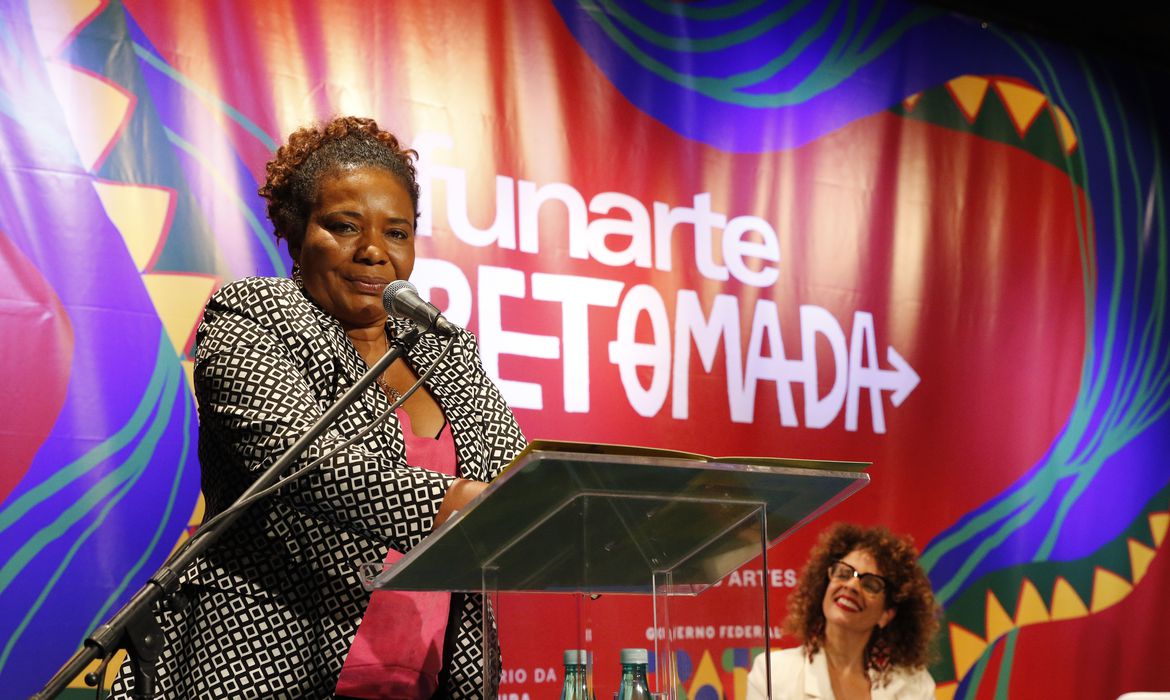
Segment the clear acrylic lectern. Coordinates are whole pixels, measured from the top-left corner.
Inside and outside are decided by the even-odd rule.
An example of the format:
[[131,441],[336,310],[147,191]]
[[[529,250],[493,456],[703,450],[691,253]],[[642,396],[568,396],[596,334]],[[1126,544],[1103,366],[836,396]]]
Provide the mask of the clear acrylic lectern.
[[[671,596],[696,596],[759,555],[767,572],[767,548],[868,484],[867,463],[758,458],[714,458],[666,450],[594,444],[533,441],[481,495],[392,566],[373,565],[365,568],[363,579],[369,589],[481,592],[487,607],[497,592],[558,592],[591,595],[614,593],[653,595],[654,629],[666,628],[665,638],[655,644],[658,689],[671,700],[675,697],[672,640],[668,622]],[[768,645],[768,577],[765,572],[762,607],[766,649]],[[486,669],[494,663],[492,648],[484,649]]]

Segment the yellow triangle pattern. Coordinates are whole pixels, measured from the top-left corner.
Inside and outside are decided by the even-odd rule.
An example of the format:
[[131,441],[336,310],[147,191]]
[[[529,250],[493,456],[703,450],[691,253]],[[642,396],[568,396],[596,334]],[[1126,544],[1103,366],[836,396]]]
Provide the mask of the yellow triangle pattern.
[[959,625],[951,623],[949,629],[956,678],[963,678],[974,664],[980,657],[987,646],[987,642],[982,638]]
[[[1136,583],[1144,577],[1157,551],[1151,548],[1131,538],[1127,540],[1133,579],[1132,583],[1116,573],[1101,567],[1095,567],[1091,602],[1088,607],[1065,577],[1057,577],[1054,583],[1050,613],[1035,586],[1029,579],[1023,579],[1014,622],[991,589],[986,592],[985,611],[986,640],[956,624],[950,624],[951,644],[957,678],[963,678],[991,642],[1018,627],[1045,622],[1079,618],[1104,610],[1117,604],[1131,593]],[[1161,545],[1170,529],[1170,512],[1158,512],[1149,514],[1149,522],[1156,548]],[[952,700],[957,688],[957,682],[936,687],[936,699]]]
[[1023,579],[1020,596],[1017,605],[1015,620],[1015,624],[1020,627],[1033,624],[1048,622],[1051,618],[1047,607],[1035,586],[1029,579]]
[[1130,558],[1132,575],[1134,584],[1139,583],[1146,573],[1156,553],[1155,550],[1133,539],[1128,539],[1127,541]]
[[1095,567],[1093,586],[1093,591],[1090,604],[1091,612],[1098,612],[1118,603],[1128,595],[1133,589],[1133,585],[1120,575],[1101,567]]
[[1051,113],[1056,124],[1063,148],[1067,154],[1071,154],[1077,146],[1078,141],[1070,120],[1065,112],[1060,108],[1054,105],[1050,106]]
[[993,592],[989,589],[986,594],[985,630],[986,638],[989,642],[1005,634],[1014,628],[1015,624]]
[[[112,657],[108,665],[104,674],[104,678],[103,687],[108,688],[112,685],[115,678],[127,655],[126,650],[117,650]],[[94,692],[93,687],[85,683],[84,679],[87,674],[96,672],[100,664],[100,660],[95,660],[88,665],[85,669],[69,682],[67,688],[78,688],[87,689],[91,695]]]
[[216,278],[202,275],[188,274],[149,273],[143,275],[143,281],[173,346],[179,356],[183,355],[205,304],[216,284]]
[[[46,74],[60,104],[65,124],[80,160],[87,171],[93,171],[119,134],[135,104],[135,99],[131,94],[87,72],[51,60],[46,63]],[[42,55],[52,59],[80,26],[86,23],[105,6],[104,0],[55,0],[51,2],[28,0],[27,7],[31,28]],[[152,245],[149,234],[142,235],[150,227],[130,226],[130,213],[139,216],[151,209],[149,205],[139,212],[124,206],[115,188],[128,188],[134,186],[95,182],[95,189],[110,219],[126,240],[132,256],[140,271],[148,264],[163,230],[161,225]],[[105,687],[111,686],[128,654],[123,650],[116,650],[112,656],[99,683]],[[68,687],[87,689],[86,676],[97,671],[102,662],[96,659],[68,683]],[[178,543],[188,538],[184,531]],[[164,216],[170,205],[168,196]],[[196,512],[202,517],[201,507]]]
[[29,0],[27,4],[31,26],[42,55],[52,57],[61,48],[62,44],[84,20],[102,7],[102,0],[55,0],[51,3],[40,0]]
[[1170,530],[1170,513],[1164,512],[1157,512],[1149,514],[1148,518],[1149,524],[1156,548],[1161,547],[1166,537],[1168,528]]
[[[120,133],[135,104],[134,97],[116,86],[66,64],[48,62],[47,75],[61,105],[67,129],[84,167],[91,172],[96,168]],[[170,189],[94,180],[95,190],[110,220],[119,231],[138,270],[145,273],[168,228],[174,193]],[[143,274],[143,281],[172,345],[181,358],[205,303],[218,282],[217,278],[201,275],[163,274]],[[104,5],[103,0],[57,0],[53,3],[30,0],[28,6],[34,33],[43,55],[53,56],[79,26],[97,13]],[[117,650],[106,668],[102,684],[109,688],[125,659],[126,652]],[[69,688],[88,688],[84,678],[99,668],[96,660],[69,682]],[[189,521],[189,527],[201,523],[205,510],[205,501],[201,492]],[[183,360],[184,372],[193,395],[193,361]],[[185,530],[174,545],[177,550],[189,537]]]
[[716,691],[716,697],[724,697],[722,681],[709,651],[705,650],[695,671],[693,679],[687,693],[688,697],[694,697],[699,687],[710,686]]
[[1039,112],[1047,104],[1047,99],[1043,94],[1032,88],[1008,81],[996,81],[995,85],[1014,124],[1021,138],[1025,136]]
[[85,170],[92,171],[107,151],[111,143],[118,135],[134,104],[130,94],[90,74],[66,65],[51,63],[46,64],[47,74],[62,108],[62,113],[68,130]]
[[974,122],[981,108],[990,83],[988,79],[970,75],[965,75],[951,80],[946,84],[953,98],[970,123]]
[[139,271],[145,272],[169,225],[169,216],[174,198],[174,191],[167,189],[129,184],[94,180],[93,184],[105,211],[110,220],[119,231]]
[[935,689],[935,696],[936,700],[953,700],[957,692],[958,682],[948,682],[937,685]]
[[907,112],[913,111],[920,100],[922,95],[921,93],[916,93],[903,99],[903,106]]
[[[1077,148],[1078,140],[1070,120],[1063,110],[1049,102],[1047,96],[1033,88],[1013,81],[994,80],[972,75],[964,75],[949,81],[946,85],[954,101],[969,122],[974,123],[985,101],[987,91],[993,84],[999,95],[1021,138],[1025,137],[1040,112],[1047,107],[1054,121],[1061,144],[1066,154],[1070,154]],[[902,103],[908,112],[913,110],[922,94],[917,93],[904,99]]]
[[1053,588],[1051,615],[1053,621],[1082,617],[1088,614],[1088,608],[1072,586],[1064,577],[1057,577]]

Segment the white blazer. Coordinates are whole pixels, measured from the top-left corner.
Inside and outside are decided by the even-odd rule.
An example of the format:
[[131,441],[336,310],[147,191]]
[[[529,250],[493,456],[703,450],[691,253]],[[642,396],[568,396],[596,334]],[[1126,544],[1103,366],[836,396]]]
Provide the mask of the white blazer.
[[[824,700],[835,700],[829,677],[827,661],[823,649],[815,654],[810,661],[802,647],[770,652],[772,669],[772,700],[802,700],[812,698]],[[886,684],[879,687],[876,683],[871,686],[871,700],[933,700],[935,684],[929,673],[924,669],[911,670],[902,668],[894,668],[890,673]],[[761,700],[768,698],[764,654],[756,656],[748,677],[747,700]]]

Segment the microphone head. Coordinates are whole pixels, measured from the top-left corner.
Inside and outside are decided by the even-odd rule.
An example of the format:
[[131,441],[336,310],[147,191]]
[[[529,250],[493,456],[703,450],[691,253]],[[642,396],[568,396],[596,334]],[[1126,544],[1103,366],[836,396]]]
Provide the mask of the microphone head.
[[417,290],[408,280],[395,280],[385,287],[382,297],[383,306],[389,315],[400,316],[402,315],[395,307],[396,297],[404,290],[408,290],[417,294]]
[[414,321],[425,332],[432,332],[441,336],[449,336],[457,333],[457,328],[443,317],[437,308],[420,297],[415,287],[406,280],[397,280],[387,285],[382,296],[384,309],[390,316]]

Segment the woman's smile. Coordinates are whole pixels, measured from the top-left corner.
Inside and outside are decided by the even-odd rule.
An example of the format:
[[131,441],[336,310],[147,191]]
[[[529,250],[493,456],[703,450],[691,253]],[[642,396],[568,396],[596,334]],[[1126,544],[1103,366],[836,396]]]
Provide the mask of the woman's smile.
[[386,280],[380,277],[364,275],[345,275],[344,278],[351,283],[355,290],[360,294],[364,294],[381,297],[385,288],[392,280]]
[[840,608],[849,612],[860,612],[864,607],[862,601],[852,595],[846,590],[841,590],[833,597],[833,602]]

